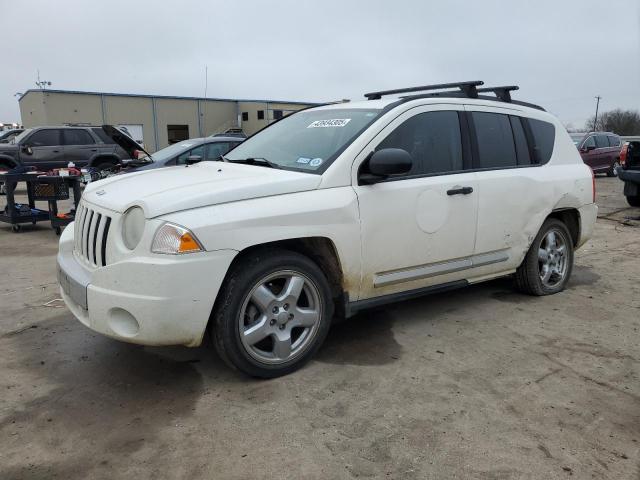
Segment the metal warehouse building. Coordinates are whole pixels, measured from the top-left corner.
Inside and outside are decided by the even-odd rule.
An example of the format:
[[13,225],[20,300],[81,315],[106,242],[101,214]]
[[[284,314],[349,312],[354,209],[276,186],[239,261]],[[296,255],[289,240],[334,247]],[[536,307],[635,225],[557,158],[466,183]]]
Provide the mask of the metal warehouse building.
[[247,100],[147,95],[33,89],[25,92],[19,99],[22,123],[27,127],[73,124],[99,125],[110,124],[127,128],[135,140],[144,144],[145,148],[152,152],[187,138],[202,137],[224,132],[231,128],[240,128],[249,136],[285,115],[314,104],[313,103],[267,100]]

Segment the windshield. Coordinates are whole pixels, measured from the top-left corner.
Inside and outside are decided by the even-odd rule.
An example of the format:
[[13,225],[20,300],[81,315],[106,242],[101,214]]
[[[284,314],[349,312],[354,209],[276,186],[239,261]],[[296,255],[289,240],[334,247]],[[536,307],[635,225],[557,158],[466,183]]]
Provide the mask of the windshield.
[[200,145],[200,142],[189,141],[187,140],[171,145],[152,154],[151,160],[155,162],[163,162],[170,159],[179,154],[187,150],[196,146]]
[[367,109],[328,109],[324,110],[306,110],[291,115],[272,125],[246,140],[224,157],[230,161],[240,161],[248,159],[262,159],[274,164],[279,168],[319,173],[325,170],[360,131],[374,121],[381,110]]
[[576,146],[579,145],[584,137],[584,134],[580,133],[581,134],[570,134],[570,136]]
[[10,140],[10,143],[19,143],[27,136],[32,132],[32,129],[25,129],[23,132],[18,135],[14,137]]

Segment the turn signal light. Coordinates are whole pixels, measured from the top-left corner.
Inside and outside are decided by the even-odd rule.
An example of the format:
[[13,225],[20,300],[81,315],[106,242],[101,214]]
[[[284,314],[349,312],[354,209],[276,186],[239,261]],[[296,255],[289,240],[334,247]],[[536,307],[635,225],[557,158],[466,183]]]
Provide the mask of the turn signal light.
[[159,228],[155,234],[151,249],[153,253],[168,254],[184,254],[204,251],[204,249],[194,234],[187,229],[183,227],[169,223],[166,223]]

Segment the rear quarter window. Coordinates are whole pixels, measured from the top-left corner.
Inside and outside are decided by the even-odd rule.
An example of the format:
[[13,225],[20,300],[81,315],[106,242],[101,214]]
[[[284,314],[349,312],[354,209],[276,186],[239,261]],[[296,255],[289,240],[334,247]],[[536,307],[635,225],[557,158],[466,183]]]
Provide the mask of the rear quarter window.
[[612,135],[610,136],[608,136],[609,144],[612,147],[618,147],[622,144],[621,143],[620,137]]
[[555,126],[549,122],[528,118],[528,122],[531,132],[532,150],[534,157],[535,163],[544,164],[549,161],[553,153],[555,138]]

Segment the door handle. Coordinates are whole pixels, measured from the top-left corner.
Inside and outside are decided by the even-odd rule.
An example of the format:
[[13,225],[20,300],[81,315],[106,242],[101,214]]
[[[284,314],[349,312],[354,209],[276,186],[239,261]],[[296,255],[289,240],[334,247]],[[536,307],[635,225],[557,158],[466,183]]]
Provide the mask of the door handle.
[[470,194],[474,191],[472,187],[463,187],[455,186],[455,187],[449,190],[447,190],[447,195],[451,196],[453,195],[457,195],[461,194],[466,195]]
[[91,149],[92,152],[96,152],[99,150],[95,149]]

